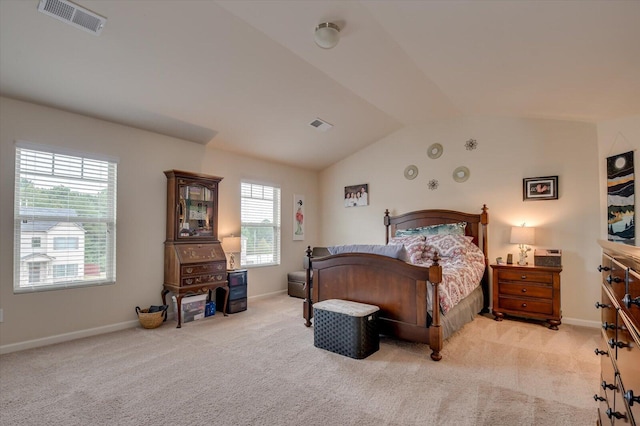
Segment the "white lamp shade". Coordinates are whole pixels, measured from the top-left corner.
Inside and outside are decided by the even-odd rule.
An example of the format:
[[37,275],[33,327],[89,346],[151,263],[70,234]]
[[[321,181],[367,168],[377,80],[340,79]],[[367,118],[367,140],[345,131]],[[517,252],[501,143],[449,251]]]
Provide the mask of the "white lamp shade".
[[535,242],[535,227],[514,226],[511,230],[510,243],[515,244],[519,244],[530,245]]
[[335,24],[331,23],[320,23],[316,28],[314,37],[316,44],[322,48],[327,49],[333,48],[337,45],[340,38],[340,31],[339,27]]
[[235,237],[231,236],[233,237],[227,237],[223,238],[222,243],[223,248],[225,252],[230,253],[236,253],[241,251],[241,237]]

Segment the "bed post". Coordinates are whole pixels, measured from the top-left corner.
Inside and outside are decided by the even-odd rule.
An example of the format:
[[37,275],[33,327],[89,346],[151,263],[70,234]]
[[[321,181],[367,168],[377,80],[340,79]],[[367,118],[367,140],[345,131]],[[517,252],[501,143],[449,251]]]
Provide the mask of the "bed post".
[[385,244],[388,244],[389,242],[389,237],[390,217],[390,213],[388,209],[386,209],[385,212],[384,220],[385,230]]
[[308,259],[306,271],[305,288],[305,298],[303,304],[303,316],[305,320],[305,327],[311,327],[312,310],[311,289],[311,273],[312,267],[311,260],[312,256],[312,251],[310,246],[307,247],[306,254]]
[[489,272],[488,251],[488,247],[487,226],[489,222],[486,204],[483,204],[481,216],[480,220],[481,224],[482,246],[482,250],[485,255],[485,269],[482,280],[483,296],[483,308],[481,313],[489,313],[489,306],[490,302],[489,291],[490,284],[489,283]]
[[443,345],[443,332],[441,322],[439,295],[439,284],[442,280],[442,268],[439,264],[440,257],[436,251],[433,260],[433,264],[429,268],[429,281],[432,285],[433,291],[433,296],[432,301],[433,305],[432,314],[432,322],[429,328],[429,344],[432,350],[431,357],[433,361],[439,361],[443,358],[440,352]]

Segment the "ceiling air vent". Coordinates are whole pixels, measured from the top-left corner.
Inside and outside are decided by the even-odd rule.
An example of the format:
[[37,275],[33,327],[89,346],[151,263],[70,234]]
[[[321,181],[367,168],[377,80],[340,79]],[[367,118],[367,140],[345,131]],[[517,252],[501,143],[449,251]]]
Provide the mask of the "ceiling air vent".
[[314,127],[318,130],[323,132],[328,130],[332,128],[334,126],[333,125],[318,118],[315,119],[315,120],[310,123],[309,122],[310,126]]
[[38,11],[76,27],[96,35],[100,34],[106,22],[105,18],[90,11],[67,0],[39,0]]

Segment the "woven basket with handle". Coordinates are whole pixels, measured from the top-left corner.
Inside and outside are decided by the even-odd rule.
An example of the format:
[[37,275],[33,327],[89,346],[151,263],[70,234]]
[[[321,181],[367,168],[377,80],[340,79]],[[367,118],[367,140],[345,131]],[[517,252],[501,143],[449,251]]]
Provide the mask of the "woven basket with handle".
[[143,328],[147,329],[151,329],[159,327],[166,318],[166,309],[154,312],[149,312],[149,309],[141,309],[137,305],[136,311],[139,321]]

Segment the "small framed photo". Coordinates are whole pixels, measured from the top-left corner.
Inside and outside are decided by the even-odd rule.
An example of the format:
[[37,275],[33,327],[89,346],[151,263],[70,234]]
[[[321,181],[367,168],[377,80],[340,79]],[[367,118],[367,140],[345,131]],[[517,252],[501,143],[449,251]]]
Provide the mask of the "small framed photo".
[[344,206],[347,207],[369,206],[369,191],[368,184],[361,184],[357,185],[346,186],[344,189]]
[[547,177],[523,178],[523,201],[546,200],[558,200],[558,176],[545,176]]

